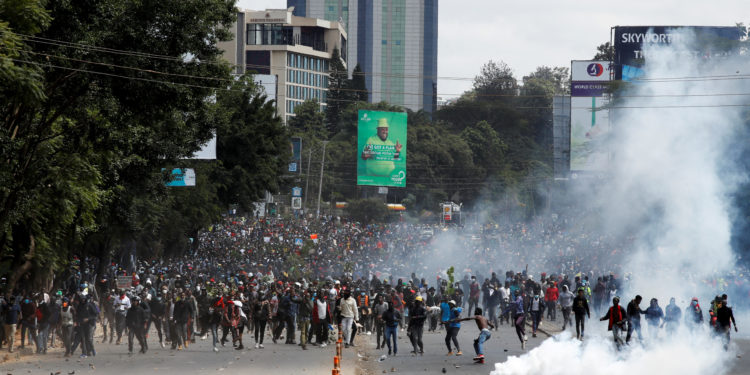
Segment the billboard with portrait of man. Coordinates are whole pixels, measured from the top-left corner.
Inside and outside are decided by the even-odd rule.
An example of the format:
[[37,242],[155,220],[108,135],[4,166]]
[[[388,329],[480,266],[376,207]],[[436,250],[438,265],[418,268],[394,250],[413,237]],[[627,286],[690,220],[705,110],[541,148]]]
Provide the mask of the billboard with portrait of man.
[[402,112],[391,112],[360,110],[358,116],[357,185],[377,186],[406,187],[407,132],[407,114]]

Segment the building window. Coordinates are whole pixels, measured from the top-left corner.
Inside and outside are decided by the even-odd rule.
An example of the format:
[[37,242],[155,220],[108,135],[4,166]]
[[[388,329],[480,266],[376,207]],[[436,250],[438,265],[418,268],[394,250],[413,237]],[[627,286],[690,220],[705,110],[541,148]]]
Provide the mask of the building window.
[[333,12],[335,10],[334,6],[329,6],[328,8],[330,9],[327,9],[331,12]]
[[274,45],[293,44],[293,28],[288,26],[284,26],[281,24],[247,24],[247,31],[246,40],[248,45]]
[[401,40],[396,40],[395,43],[397,45],[401,45]]
[[387,40],[382,40],[382,45],[387,45]]

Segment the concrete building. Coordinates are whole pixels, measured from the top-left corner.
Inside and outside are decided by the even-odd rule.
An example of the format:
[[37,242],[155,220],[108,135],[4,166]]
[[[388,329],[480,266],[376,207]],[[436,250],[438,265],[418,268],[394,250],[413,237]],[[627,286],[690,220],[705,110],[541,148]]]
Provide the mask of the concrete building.
[[338,49],[346,65],[347,54],[347,34],[340,22],[292,15],[292,9],[269,9],[261,11],[246,10],[238,13],[236,22],[231,29],[234,35],[233,41],[220,43],[225,58],[236,66],[235,72],[239,74],[251,72],[276,76],[277,113],[286,121],[293,115],[295,107],[309,99],[317,99],[321,104],[321,110],[325,109],[328,89],[329,65],[334,49]]
[[437,48],[438,26],[438,0],[287,0],[288,7],[294,7],[294,15],[319,18],[343,23],[349,37],[348,69],[350,74],[358,63],[366,76],[366,82],[371,102],[387,101],[414,110],[423,109],[428,112],[435,112],[437,105]]

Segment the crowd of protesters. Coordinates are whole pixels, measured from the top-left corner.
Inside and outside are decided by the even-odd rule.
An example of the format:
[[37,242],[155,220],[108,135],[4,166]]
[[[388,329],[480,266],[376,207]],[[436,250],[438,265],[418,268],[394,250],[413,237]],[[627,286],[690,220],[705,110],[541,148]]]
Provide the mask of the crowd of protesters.
[[[121,263],[100,264],[101,260],[88,258],[72,260],[69,272],[55,281],[52,289],[35,291],[20,283],[15,290],[4,290],[0,310],[3,344],[12,352],[16,346],[32,345],[42,355],[49,347],[62,344],[68,357],[81,348],[81,357],[96,356],[96,344],[127,344],[127,351],[146,353],[150,342],[179,351],[200,340],[211,339],[213,350],[254,348],[263,350],[267,337],[275,344],[299,345],[303,351],[312,346],[326,347],[335,338],[335,330],[342,329],[345,346],[353,346],[357,335],[372,334],[376,339],[376,348],[397,356],[399,332],[406,332],[413,356],[423,354],[422,331],[444,330],[448,355],[463,355],[457,337],[463,320],[474,320],[481,333],[473,343],[478,360],[483,361],[483,344],[500,325],[512,326],[525,349],[527,323],[535,337],[544,318],[566,328],[575,326],[577,338],[583,339],[586,319],[593,314],[603,314],[618,341],[620,331],[627,332],[626,343],[634,333],[641,338],[640,315],[644,315],[652,335],[664,326],[670,335],[682,321],[698,325],[704,318],[729,341],[729,322],[735,322],[726,297],[713,299],[708,313],[703,313],[696,298],[686,307],[670,302],[664,313],[655,298],[644,311],[637,296],[624,308],[618,308],[619,296],[629,292],[627,274],[623,275],[616,256],[628,243],[571,230],[555,220],[507,225],[488,225],[457,228],[402,223],[364,226],[334,218],[317,221],[229,217],[201,233],[184,256],[173,260],[137,260],[133,257]],[[746,297],[750,289],[747,272],[740,271],[700,282]],[[466,256],[435,259],[435,250],[445,246],[446,238]],[[16,330],[20,331],[20,342],[16,342]]]

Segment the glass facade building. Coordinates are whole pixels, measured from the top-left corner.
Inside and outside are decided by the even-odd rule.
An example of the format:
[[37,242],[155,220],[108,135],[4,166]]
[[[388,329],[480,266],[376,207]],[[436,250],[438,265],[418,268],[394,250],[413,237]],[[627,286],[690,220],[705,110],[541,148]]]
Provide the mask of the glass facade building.
[[320,102],[321,110],[325,110],[329,80],[329,67],[334,49],[338,49],[344,61],[347,54],[347,35],[341,23],[308,17],[296,16],[286,9],[271,9],[263,11],[245,11],[238,13],[237,22],[233,30],[235,37],[232,41],[219,43],[224,53],[224,57],[236,66],[235,72],[239,74],[248,73],[271,75],[276,77],[275,95],[277,103],[277,114],[286,121],[293,115],[295,108],[307,100],[314,99]]
[[357,63],[364,72],[371,102],[385,101],[412,109],[432,112],[436,111],[437,73],[438,0],[288,0],[286,5],[295,7],[294,14],[321,18],[332,21],[341,21],[348,35],[349,52],[347,60],[350,75]]

